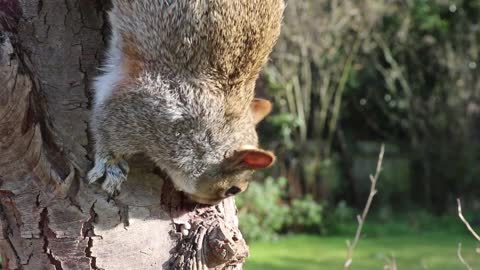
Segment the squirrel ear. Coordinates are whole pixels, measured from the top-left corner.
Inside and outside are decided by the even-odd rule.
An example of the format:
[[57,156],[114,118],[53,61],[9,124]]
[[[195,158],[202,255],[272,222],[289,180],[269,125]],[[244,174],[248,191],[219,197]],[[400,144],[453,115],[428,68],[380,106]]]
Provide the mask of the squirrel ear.
[[275,161],[276,157],[272,152],[260,149],[250,146],[242,146],[239,150],[235,151],[233,155],[225,160],[225,164],[227,169],[235,170],[244,169],[249,169],[254,170],[263,169],[271,166]]
[[272,108],[272,104],[270,101],[263,99],[258,98],[254,98],[252,102],[251,103],[250,107],[253,118],[255,124],[257,124],[260,122],[271,112]]

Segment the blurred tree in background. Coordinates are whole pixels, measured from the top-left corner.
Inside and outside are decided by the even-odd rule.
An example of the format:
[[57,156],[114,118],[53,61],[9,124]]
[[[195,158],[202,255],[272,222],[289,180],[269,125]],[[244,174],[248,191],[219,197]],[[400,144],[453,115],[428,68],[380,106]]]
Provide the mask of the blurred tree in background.
[[278,165],[269,174],[287,179],[287,192],[277,203],[292,205],[295,200],[308,196],[318,203],[335,206],[344,201],[351,207],[360,207],[367,195],[369,185],[368,174],[374,170],[379,145],[385,141],[387,151],[384,163],[384,174],[379,184],[380,194],[376,210],[385,213],[415,208],[426,209],[437,214],[443,214],[455,206],[454,199],[460,195],[478,209],[480,202],[480,86],[480,0],[392,0],[388,1],[368,0],[289,0],[287,4],[283,34],[259,83],[259,91],[271,97],[275,104],[275,111],[261,127],[262,139],[274,149],[279,156]]

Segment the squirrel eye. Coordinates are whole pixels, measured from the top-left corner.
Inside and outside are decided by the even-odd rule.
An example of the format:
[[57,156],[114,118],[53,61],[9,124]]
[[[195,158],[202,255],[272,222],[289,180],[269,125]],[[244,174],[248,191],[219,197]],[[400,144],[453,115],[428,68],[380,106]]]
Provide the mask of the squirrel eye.
[[234,186],[230,188],[226,191],[225,196],[227,196],[227,197],[235,195],[241,192],[242,190],[238,187]]

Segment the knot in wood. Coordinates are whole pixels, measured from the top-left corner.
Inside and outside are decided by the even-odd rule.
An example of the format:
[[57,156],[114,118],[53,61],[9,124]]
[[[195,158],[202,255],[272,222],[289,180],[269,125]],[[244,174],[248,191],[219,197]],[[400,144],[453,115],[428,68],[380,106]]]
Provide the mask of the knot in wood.
[[243,263],[248,255],[248,248],[240,232],[237,228],[229,228],[223,223],[219,223],[209,230],[204,245],[206,245],[205,252],[206,250],[206,263],[209,268],[216,268],[223,265],[233,265]]

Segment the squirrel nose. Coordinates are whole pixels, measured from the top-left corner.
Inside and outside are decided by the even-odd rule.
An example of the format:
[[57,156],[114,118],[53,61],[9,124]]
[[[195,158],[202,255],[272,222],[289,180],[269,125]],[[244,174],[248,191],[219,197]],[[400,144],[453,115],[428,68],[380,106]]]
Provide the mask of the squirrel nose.
[[242,191],[239,187],[235,186],[234,186],[230,188],[225,192],[225,196],[227,197],[235,195],[241,192]]

